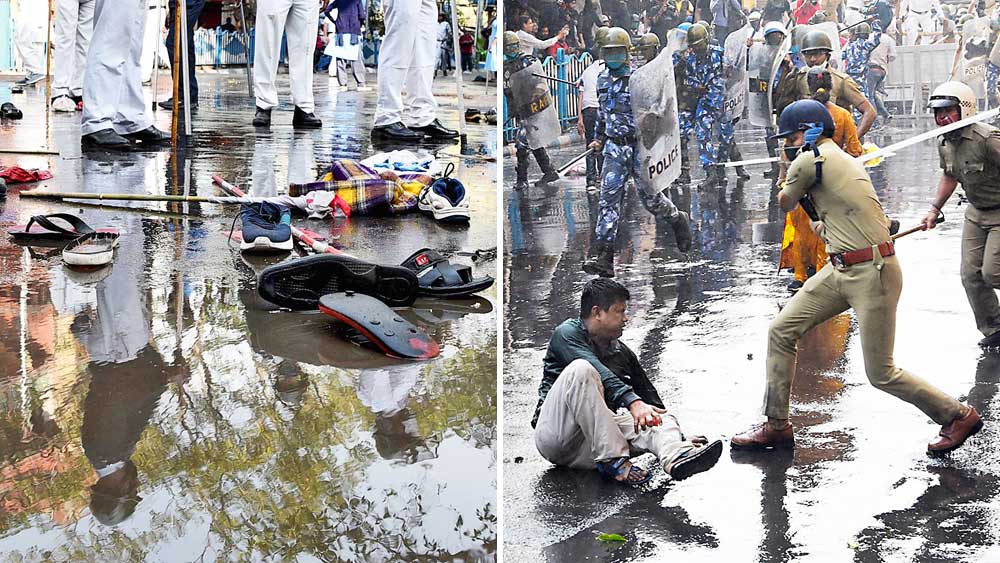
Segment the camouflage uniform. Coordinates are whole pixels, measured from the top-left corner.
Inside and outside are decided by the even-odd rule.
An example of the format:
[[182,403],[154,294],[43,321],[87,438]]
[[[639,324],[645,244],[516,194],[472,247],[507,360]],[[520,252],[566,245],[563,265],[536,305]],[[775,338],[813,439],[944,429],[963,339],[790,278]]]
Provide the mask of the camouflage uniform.
[[681,147],[681,173],[682,181],[690,181],[690,166],[688,144],[693,128],[693,110],[697,104],[697,97],[686,84],[685,61],[681,56],[683,52],[676,52],[672,53],[675,72],[675,83],[677,90],[678,118]]
[[[698,143],[701,163],[704,169],[719,161],[719,149],[732,143],[734,128],[731,121],[723,121],[724,83],[722,72],[723,50],[710,44],[706,53],[700,57],[693,51],[689,52],[684,60],[684,86],[698,99],[694,109],[681,112],[681,122],[686,119],[693,123],[695,133]],[[713,126],[719,125],[720,147],[714,147],[712,143]]]
[[[637,179],[641,177],[635,149],[636,137],[635,119],[632,110],[629,86],[630,70],[622,76],[613,76],[607,68],[598,78],[597,87],[599,104],[595,132],[596,139],[602,142],[604,160],[596,232],[597,242],[608,245],[613,244],[617,231],[626,181],[631,177]],[[639,185],[638,192],[643,204],[649,212],[658,217],[673,218],[679,214],[676,206],[661,192],[654,195],[649,194]]]
[[881,39],[881,27],[877,21],[872,24],[873,32],[869,38],[852,40],[841,53],[841,57],[845,63],[845,71],[859,86],[865,97],[869,100],[873,99],[872,92],[868,92],[868,81],[864,79],[868,70],[871,53],[878,47]]
[[1000,104],[1000,98],[998,98],[997,88],[998,84],[998,77],[1000,77],[1000,68],[991,61],[988,61],[986,68],[986,79],[988,99],[988,107],[993,108]]

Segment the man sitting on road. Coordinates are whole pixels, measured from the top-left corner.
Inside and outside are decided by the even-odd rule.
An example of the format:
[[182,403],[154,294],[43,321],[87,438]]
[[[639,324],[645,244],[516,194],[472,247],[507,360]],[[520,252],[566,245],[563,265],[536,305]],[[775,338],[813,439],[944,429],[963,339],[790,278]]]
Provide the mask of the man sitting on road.
[[554,332],[545,355],[539,401],[532,421],[537,449],[544,458],[557,465],[583,469],[596,469],[604,477],[636,486],[650,481],[651,473],[632,464],[629,456],[649,452],[655,454],[664,470],[675,480],[681,480],[711,468],[721,456],[722,444],[717,440],[709,444],[704,437],[685,438],[674,415],[668,414],[661,400],[634,353],[618,340],[627,320],[626,309],[630,295],[625,287],[610,278],[596,278],[586,284],[583,291],[580,318],[566,320]]

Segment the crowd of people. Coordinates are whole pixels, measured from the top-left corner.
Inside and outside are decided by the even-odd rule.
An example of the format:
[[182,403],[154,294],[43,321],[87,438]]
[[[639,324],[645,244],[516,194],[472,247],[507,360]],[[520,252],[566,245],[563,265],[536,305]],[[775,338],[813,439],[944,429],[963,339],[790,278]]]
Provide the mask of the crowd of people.
[[[279,103],[276,79],[284,43],[286,47],[293,108],[293,128],[322,128],[322,122],[315,114],[313,72],[329,69],[330,76],[336,76],[341,89],[346,89],[351,74],[359,91],[368,90],[363,37],[368,20],[366,3],[360,0],[258,0],[255,21],[249,23],[228,16],[223,24],[220,6],[206,10],[206,0],[185,0],[187,57],[174,56],[177,0],[153,0],[139,3],[120,0],[59,0],[50,15],[44,2],[21,2],[15,21],[17,50],[26,76],[16,85],[22,87],[39,83],[46,75],[45,47],[48,27],[52,21],[51,105],[55,112],[82,112],[82,144],[85,149],[130,150],[163,146],[171,137],[155,127],[142,88],[152,80],[154,64],[174,65],[177,60],[188,72],[180,72],[180,99],[153,100],[162,110],[198,110],[199,96],[195,56],[195,29],[206,24],[230,34],[252,29],[253,95],[255,104],[254,127],[270,128],[272,111]],[[384,29],[378,54],[378,100],[372,136],[381,139],[412,142],[427,139],[457,139],[458,132],[441,124],[431,86],[437,69],[454,69],[449,15],[439,12],[437,1],[405,2],[383,1]],[[478,67],[478,46],[495,47],[495,25],[485,27],[478,43],[469,30],[462,30],[460,65],[467,73]],[[10,99],[2,100],[1,117],[15,119],[23,115]],[[488,57],[486,72],[494,71],[492,57]],[[486,12],[487,21],[494,19],[492,8]],[[249,34],[238,38],[247,47]],[[244,6],[233,12],[245,17]]]

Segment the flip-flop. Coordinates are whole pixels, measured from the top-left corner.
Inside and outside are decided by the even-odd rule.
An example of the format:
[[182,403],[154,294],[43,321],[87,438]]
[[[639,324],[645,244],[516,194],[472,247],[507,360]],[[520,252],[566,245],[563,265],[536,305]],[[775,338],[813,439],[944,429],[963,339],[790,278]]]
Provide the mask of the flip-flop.
[[[596,469],[601,476],[607,479],[615,481],[619,483],[634,486],[639,486],[644,484],[651,480],[652,476],[651,472],[642,469],[631,463],[627,470],[623,466],[630,461],[628,457],[621,457],[605,462],[596,462]],[[617,478],[627,471],[627,477],[623,480],[618,480]]]
[[415,273],[419,281],[419,293],[423,295],[446,298],[467,297],[488,288],[493,285],[494,279],[488,275],[474,280],[471,267],[463,265],[455,266],[436,250],[425,248],[418,251],[403,261],[402,266],[411,270]]
[[87,267],[103,267],[110,263],[113,259],[115,249],[118,245],[119,235],[114,233],[90,232],[76,239],[64,248],[62,254],[65,263],[70,266]]
[[405,320],[378,299],[350,291],[325,295],[320,299],[319,310],[350,327],[388,356],[411,359],[430,359],[438,356],[440,352],[439,345],[426,332]]
[[723,450],[723,446],[721,440],[716,440],[709,444],[704,446],[698,446],[689,450],[683,454],[671,465],[670,474],[673,480],[678,481],[688,478],[698,473],[706,471],[715,465],[719,459]]
[[[26,226],[13,226],[7,232],[15,241],[28,239],[35,240],[69,242],[89,233],[100,232],[114,234],[119,234],[118,229],[94,229],[77,216],[64,213],[32,216]],[[67,224],[68,227],[61,226],[53,222],[52,219],[58,219]]]
[[0,118],[5,119],[19,120],[23,118],[23,114],[13,103],[7,102],[0,105]]
[[418,282],[414,273],[403,267],[377,265],[341,255],[321,254],[268,267],[261,272],[258,278],[258,291],[263,298],[280,306],[300,310],[316,309],[321,297],[326,294],[349,291],[370,295],[391,306],[408,306],[417,298]]

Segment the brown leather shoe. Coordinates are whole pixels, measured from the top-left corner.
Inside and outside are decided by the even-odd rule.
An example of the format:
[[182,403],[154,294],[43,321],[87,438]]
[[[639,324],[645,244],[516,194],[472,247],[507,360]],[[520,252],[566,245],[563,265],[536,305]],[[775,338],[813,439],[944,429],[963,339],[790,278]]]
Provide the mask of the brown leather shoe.
[[955,419],[943,427],[939,433],[939,438],[928,444],[928,454],[938,456],[946,454],[958,448],[970,437],[982,429],[983,424],[977,411],[971,405],[966,415]]
[[731,439],[731,448],[756,449],[789,448],[794,448],[794,435],[792,425],[789,423],[783,430],[777,430],[772,427],[770,423],[764,422],[742,433],[735,436]]

